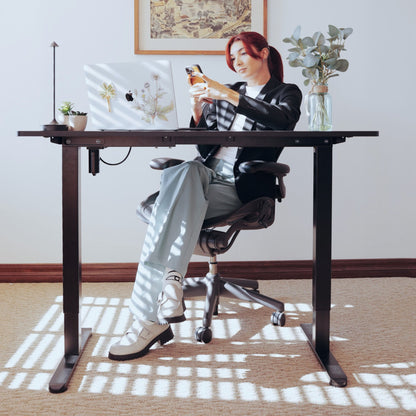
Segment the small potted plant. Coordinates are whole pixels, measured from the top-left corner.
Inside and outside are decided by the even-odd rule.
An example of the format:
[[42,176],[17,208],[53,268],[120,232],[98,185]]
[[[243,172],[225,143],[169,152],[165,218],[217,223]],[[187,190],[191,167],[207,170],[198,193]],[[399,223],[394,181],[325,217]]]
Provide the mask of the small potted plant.
[[64,119],[64,123],[68,125],[69,130],[81,131],[85,130],[87,122],[87,113],[85,112],[77,111],[73,110],[74,106],[73,102],[68,101],[64,101],[58,109],[63,115]]
[[302,27],[298,26],[291,37],[286,37],[283,41],[292,45],[288,59],[290,67],[302,67],[302,75],[306,78],[303,84],[307,85],[312,84],[312,89],[306,97],[307,107],[307,113],[309,117],[309,128],[312,130],[332,130],[332,110],[331,101],[328,91],[328,80],[339,75],[339,72],[346,72],[349,66],[349,62],[345,59],[340,58],[341,51],[345,51],[345,40],[353,33],[353,28],[338,28],[329,24],[327,38],[320,32],[315,32],[313,36],[308,36],[301,38],[300,33]]
[[69,114],[70,125],[74,131],[81,131],[85,130],[87,123],[87,114],[86,112],[76,111],[71,111],[70,116]]
[[59,106],[58,110],[63,116],[63,123],[70,127],[69,116],[72,110],[74,105],[72,102],[68,101],[64,101],[60,107]]

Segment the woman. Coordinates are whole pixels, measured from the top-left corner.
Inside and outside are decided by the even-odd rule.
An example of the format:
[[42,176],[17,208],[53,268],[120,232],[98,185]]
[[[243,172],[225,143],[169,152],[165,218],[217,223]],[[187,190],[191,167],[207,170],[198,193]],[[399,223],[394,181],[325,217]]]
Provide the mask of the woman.
[[[185,321],[182,285],[183,279],[198,238],[204,219],[231,213],[247,202],[261,196],[274,196],[275,177],[264,173],[244,174],[239,172],[238,164],[250,160],[276,161],[283,148],[269,148],[255,147],[237,148],[206,145],[199,145],[198,149],[200,156],[197,160],[187,162],[164,170],[162,174],[160,192],[153,209],[142,252],[131,299],[130,308],[134,318],[134,323],[122,338],[110,347],[109,358],[116,360],[127,360],[145,355],[154,343],[164,344],[174,337],[169,323]],[[300,116],[301,92],[296,85],[283,83],[283,67],[281,57],[277,50],[269,45],[264,37],[255,32],[244,32],[229,39],[226,49],[226,61],[231,70],[237,72],[243,81],[227,86],[201,75],[205,82],[193,85],[190,89],[192,112],[191,127],[219,130],[292,130]]]

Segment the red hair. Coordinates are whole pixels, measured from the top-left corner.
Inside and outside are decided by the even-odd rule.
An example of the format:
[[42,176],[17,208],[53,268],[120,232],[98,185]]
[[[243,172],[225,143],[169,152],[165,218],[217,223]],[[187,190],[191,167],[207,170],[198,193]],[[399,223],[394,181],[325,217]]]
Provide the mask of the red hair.
[[238,41],[242,42],[248,55],[256,59],[260,59],[260,52],[265,48],[269,48],[268,66],[270,73],[276,77],[279,81],[283,82],[283,65],[280,53],[273,47],[268,45],[267,40],[260,34],[256,32],[242,32],[238,35],[234,36],[228,41],[225,52],[226,56],[226,61],[229,68],[235,72],[235,69],[231,57],[230,49],[234,42]]

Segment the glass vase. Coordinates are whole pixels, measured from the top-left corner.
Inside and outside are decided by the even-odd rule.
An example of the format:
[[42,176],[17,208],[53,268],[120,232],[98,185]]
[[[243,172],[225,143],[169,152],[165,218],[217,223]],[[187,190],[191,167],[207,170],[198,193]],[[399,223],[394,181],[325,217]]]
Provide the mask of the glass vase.
[[332,100],[326,85],[315,85],[307,96],[306,105],[306,110],[308,117],[308,122],[309,130],[314,131],[328,131],[332,130]]

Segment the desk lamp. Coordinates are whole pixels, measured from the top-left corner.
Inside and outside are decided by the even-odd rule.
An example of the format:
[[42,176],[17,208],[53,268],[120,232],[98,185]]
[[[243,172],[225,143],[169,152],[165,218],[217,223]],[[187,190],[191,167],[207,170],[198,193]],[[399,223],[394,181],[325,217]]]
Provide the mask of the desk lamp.
[[50,46],[53,47],[53,120],[48,124],[43,125],[43,130],[68,130],[68,129],[67,125],[58,123],[56,120],[55,115],[55,51],[56,47],[60,47],[59,46],[56,42],[52,42]]

